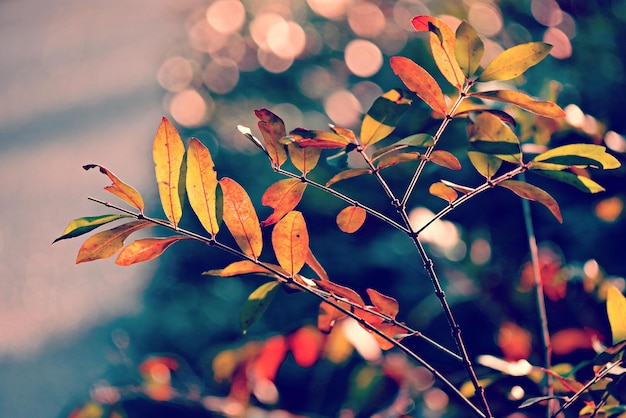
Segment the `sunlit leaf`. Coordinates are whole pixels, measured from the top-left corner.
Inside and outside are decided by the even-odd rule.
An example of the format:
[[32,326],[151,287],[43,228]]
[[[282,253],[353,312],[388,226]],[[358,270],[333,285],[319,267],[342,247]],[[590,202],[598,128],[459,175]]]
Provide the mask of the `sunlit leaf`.
[[399,311],[399,304],[397,300],[392,297],[383,294],[373,289],[369,288],[366,291],[373,305],[378,308],[380,312],[394,319]]
[[397,89],[393,89],[388,91],[374,101],[364,117],[360,129],[360,136],[362,145],[366,147],[375,144],[390,135],[394,130],[400,118],[409,107],[412,101],[406,95],[403,91]]
[[597,366],[601,366],[604,367],[608,363],[614,362],[617,358],[622,358],[624,353],[626,350],[626,340],[623,340],[607,348],[596,356],[593,363],[597,373]]
[[547,56],[553,47],[545,42],[530,42],[525,44],[517,45],[502,52],[491,61],[479,76],[479,81],[507,80],[515,78],[524,73],[527,69],[543,60]]
[[295,178],[290,178],[277,181],[267,188],[262,197],[262,204],[273,208],[274,212],[265,220],[261,224],[263,227],[271,225],[277,222],[286,214],[295,208],[300,201],[306,188],[306,184],[299,179]]
[[504,122],[516,128],[517,124],[515,119],[509,114],[501,110],[497,109],[490,109],[475,105],[469,105],[471,106],[466,106],[463,110],[455,112],[452,117],[463,117],[470,116],[474,114],[485,113],[489,113],[495,116]]
[[[398,342],[404,338],[403,336],[407,331],[402,327],[392,323],[383,323],[376,326],[377,329],[387,336]],[[380,346],[382,350],[387,350],[391,349],[396,346],[386,339],[375,333],[371,333],[376,340]]]
[[[520,143],[518,138],[508,125],[504,124],[499,118],[489,113],[480,113],[475,117],[473,121],[468,122],[467,129],[467,134],[472,148],[476,142],[476,150],[485,149],[498,152],[498,153],[487,152],[491,155],[496,155],[500,158],[510,162],[518,162],[521,157]],[[499,152],[500,149],[505,152]],[[493,143],[490,146],[489,142]],[[487,148],[492,146],[492,149]],[[487,153],[481,150],[480,152]]]
[[335,283],[327,280],[322,281],[318,280],[313,280],[319,287],[327,291],[332,294],[348,300],[362,307],[366,305],[360,295],[355,291],[349,288]]
[[62,240],[76,237],[92,231],[100,226],[122,218],[129,217],[129,215],[121,214],[109,214],[105,215],[79,218],[72,220],[64,230],[62,235],[54,240],[53,243]]
[[155,171],[161,203],[166,216],[176,228],[182,216],[182,211],[181,194],[185,189],[180,189],[181,175],[181,170],[185,153],[185,148],[181,138],[176,128],[171,124],[167,118],[163,117],[154,139],[153,148],[153,158],[155,166]]
[[158,257],[171,245],[181,240],[188,239],[188,237],[180,236],[175,237],[161,238],[149,238],[137,240],[123,248],[116,259],[115,263],[121,266],[128,266],[136,263],[148,261]]
[[622,293],[613,285],[607,287],[607,300],[606,304],[607,312],[612,334],[613,344],[615,344],[626,339],[626,299]]
[[569,144],[554,148],[538,155],[533,160],[533,162],[539,162],[564,166],[564,167],[573,166],[598,166],[604,169],[616,169],[622,165],[614,156],[607,152],[604,146],[593,144]]
[[474,189],[470,187],[465,186],[454,183],[447,180],[441,180],[442,183],[447,186],[452,188],[458,192],[465,194],[469,193],[474,191]]
[[345,314],[331,305],[325,302],[321,302],[320,307],[319,305],[318,321],[317,325],[319,330],[324,333],[329,333],[337,321],[342,319],[346,317],[346,314]]
[[336,218],[336,222],[339,228],[344,232],[349,233],[353,233],[357,231],[362,226],[365,221],[366,217],[366,212],[363,208],[356,206],[348,206],[340,211]]
[[408,89],[415,93],[436,112],[444,116],[447,111],[444,96],[441,89],[435,79],[424,69],[409,58],[399,56],[393,56],[390,60],[391,67],[396,75],[401,79]]
[[274,165],[281,166],[287,159],[287,153],[284,146],[280,141],[286,134],[285,126],[282,119],[267,109],[264,108],[253,111],[259,120],[258,127],[262,134],[265,143],[265,147]]
[[322,280],[329,280],[329,276],[323,267],[314,255],[310,248],[305,261],[305,262],[318,276]]
[[204,275],[209,275],[223,277],[230,277],[251,274],[259,274],[271,276],[278,278],[277,274],[273,271],[276,271],[287,276],[287,272],[283,270],[281,266],[269,263],[260,264],[249,260],[241,260],[233,262],[224,268],[215,270],[211,270],[201,273]]
[[465,76],[463,71],[457,62],[455,50],[456,36],[450,27],[444,22],[436,17],[425,15],[413,17],[412,22],[413,27],[419,32],[430,32],[430,45],[432,54],[436,64],[442,74],[448,81],[452,85],[458,89],[461,89],[465,80]]
[[128,236],[137,231],[153,225],[151,222],[144,220],[138,220],[129,222],[106,231],[101,232],[94,235],[89,238],[84,242],[79,250],[76,260],[76,264],[110,257],[122,248]]
[[534,173],[569,184],[584,192],[591,193],[597,193],[605,190],[603,187],[588,177],[574,174],[570,172],[564,171],[543,170],[539,169],[543,163],[531,165],[531,169]]
[[548,101],[537,100],[522,92],[509,90],[495,90],[493,91],[486,91],[471,93],[471,97],[478,97],[478,98],[514,104],[532,113],[549,118],[563,118],[566,116],[564,111],[555,103]]
[[555,217],[562,223],[563,221],[558,203],[556,201],[552,196],[543,190],[537,187],[525,182],[513,180],[507,180],[497,185],[504,187],[512,191],[519,196],[526,199],[539,202],[546,206]]
[[326,187],[330,187],[331,185],[336,183],[340,181],[366,174],[372,174],[372,171],[368,169],[349,169],[339,173],[335,175],[326,183]]
[[104,188],[106,190],[123,200],[143,213],[144,205],[143,199],[137,190],[123,182],[109,170],[102,166],[94,164],[83,165],[83,169],[87,170],[98,167],[99,171],[109,177],[113,184]]
[[477,171],[483,176],[487,179],[491,179],[502,165],[502,160],[494,156],[474,151],[468,151],[467,153],[470,161]]
[[455,54],[458,63],[466,78],[472,77],[478,68],[481,60],[484,54],[484,44],[474,28],[469,24],[463,20],[456,31]]
[[389,154],[382,157],[378,159],[376,163],[376,167],[380,170],[396,165],[417,160],[418,160],[423,156],[418,152],[407,152],[405,153],[399,153]]
[[274,227],[272,233],[272,243],[276,258],[281,266],[291,276],[299,272],[303,266],[308,256],[309,250],[309,236],[304,218],[300,212],[296,211],[291,211],[284,216]]
[[260,286],[250,294],[243,307],[240,314],[240,325],[244,333],[250,328],[250,326],[260,318],[266,310],[275,296],[277,290],[280,282],[274,281],[271,282],[268,282]]
[[426,147],[431,146],[434,144],[432,136],[425,134],[417,134],[403,139],[393,144],[379,149],[373,153],[370,159],[373,162],[387,155],[400,150],[412,147]]
[[454,188],[448,186],[441,182],[436,182],[431,185],[429,189],[429,193],[433,195],[441,198],[451,203],[458,197],[458,195]]
[[352,144],[348,138],[329,131],[315,130],[309,130],[301,128],[296,128],[289,133],[290,136],[297,145],[301,147],[309,147],[325,149],[330,149],[343,148],[349,145],[357,146],[356,144]]
[[307,325],[297,330],[288,337],[289,345],[295,361],[298,366],[303,367],[311,367],[316,363],[320,356],[324,343],[324,338],[318,329],[309,325]]
[[247,138],[257,147],[263,151],[267,156],[271,158],[267,150],[264,145],[259,139],[252,135],[252,133],[251,129],[245,126],[241,125],[237,125],[237,129]]
[[287,145],[288,153],[292,163],[304,176],[309,173],[317,164],[321,154],[321,148],[307,147],[303,148],[294,143]]
[[262,233],[257,214],[251,201],[246,191],[235,181],[227,177],[223,177],[219,182],[223,193],[224,206],[223,220],[243,253],[257,260],[261,253],[263,244]]
[[210,152],[199,140],[192,138],[189,144],[187,163],[186,187],[189,203],[203,226],[212,236],[216,235],[219,229],[219,224],[217,218],[216,207],[217,173]]
[[430,161],[440,166],[454,170],[461,170],[461,165],[458,159],[454,155],[447,151],[441,150],[436,150],[431,153],[429,159]]
[[331,124],[329,124],[330,129],[338,135],[339,135],[347,139],[350,143],[354,144],[358,144],[358,141],[355,134],[351,129],[345,128]]

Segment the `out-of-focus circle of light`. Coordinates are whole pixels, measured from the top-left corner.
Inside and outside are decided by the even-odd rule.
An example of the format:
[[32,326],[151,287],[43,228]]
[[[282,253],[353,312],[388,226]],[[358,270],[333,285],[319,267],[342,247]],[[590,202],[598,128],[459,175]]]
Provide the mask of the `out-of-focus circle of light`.
[[384,30],[386,21],[383,13],[377,5],[366,1],[354,4],[348,11],[348,22],[351,29],[357,36],[364,37],[376,37]]
[[270,50],[268,43],[268,33],[273,26],[286,23],[285,19],[281,16],[275,13],[271,13],[264,13],[257,15],[250,24],[249,28],[252,38],[259,47],[260,48],[266,50]]
[[488,262],[491,257],[491,247],[489,243],[486,239],[482,238],[476,238],[472,243],[470,249],[470,258],[475,265],[482,265]]
[[227,42],[222,49],[211,54],[212,58],[224,58],[229,59],[237,63],[243,60],[246,54],[247,50],[246,39],[238,33],[235,33],[230,35]]
[[324,109],[326,113],[335,124],[344,127],[354,126],[359,120],[360,115],[362,111],[358,100],[352,93],[346,90],[338,90],[333,93],[324,100]]
[[275,24],[267,31],[267,43],[270,50],[279,57],[286,59],[293,59],[297,57],[303,52],[306,45],[306,36],[304,31],[300,25],[292,21],[288,22],[284,21]]
[[269,72],[274,73],[281,73],[287,70],[293,64],[294,58],[283,58],[278,56],[272,52],[261,49],[257,50],[257,57],[259,62],[263,68]]
[[310,98],[317,99],[322,97],[327,93],[328,89],[333,89],[337,87],[338,82],[333,75],[325,68],[321,66],[316,66],[314,65],[304,69],[300,75],[298,85],[301,92],[306,96]]
[[449,400],[448,395],[440,389],[436,388],[431,388],[423,394],[424,404],[430,409],[434,411],[440,411],[444,409],[448,406]]
[[565,111],[567,123],[574,127],[581,127],[584,123],[585,115],[583,111],[577,105],[573,104],[568,104],[563,110]]
[[234,61],[227,59],[220,59],[209,62],[204,69],[202,77],[205,84],[212,92],[219,94],[226,94],[233,90],[239,81],[239,71],[237,65]]
[[188,89],[176,94],[171,100],[169,104],[169,112],[178,123],[186,127],[196,127],[207,121],[209,116],[208,114],[209,109],[205,100],[195,89]]
[[373,82],[369,81],[363,81],[354,85],[351,90],[354,95],[358,100],[361,105],[361,109],[368,109],[377,98],[382,95],[383,91],[379,85]]
[[382,33],[378,38],[377,43],[379,47],[385,54],[392,55],[399,53],[405,46],[407,42],[408,38],[408,33],[397,26],[393,25],[387,25],[385,29]]
[[554,0],[532,0],[531,7],[531,12],[536,21],[545,26],[555,26],[561,23],[563,17],[563,13],[558,3]]
[[302,126],[305,122],[304,120],[303,113],[294,105],[290,103],[281,103],[276,105],[272,106],[271,111],[275,114],[279,116],[285,123],[292,127]]
[[500,44],[489,39],[483,39],[484,49],[484,54],[480,62],[480,64],[483,68],[504,50]]
[[349,70],[354,74],[360,77],[369,77],[377,73],[383,65],[383,55],[379,48],[373,43],[369,41],[361,39],[357,39],[352,41],[346,46],[344,54],[346,64]]
[[206,13],[207,20],[214,29],[221,33],[229,34],[239,31],[244,25],[246,18],[246,13],[243,4],[238,0],[217,0],[208,7]]
[[479,2],[471,4],[468,14],[468,21],[476,30],[478,32],[486,36],[493,36],[499,33],[503,26],[503,21],[501,13],[498,7],[494,4]]
[[325,17],[329,19],[336,19],[340,18],[346,14],[347,7],[351,0],[307,0],[309,7],[317,14],[321,16]]
[[572,47],[571,43],[566,34],[559,29],[554,27],[551,27],[546,30],[543,37],[543,41],[554,46],[553,47],[549,54],[558,59],[565,59],[571,56],[572,52]]
[[626,140],[623,136],[618,133],[614,131],[608,131],[604,137],[604,141],[607,147],[612,150],[621,153],[626,152]]
[[166,61],[162,63],[157,73],[157,79],[160,85],[166,90],[174,92],[179,92],[187,88],[191,83],[193,76],[193,69],[191,63],[186,59],[180,56],[176,56],[167,59]]
[[569,13],[563,12],[562,14],[562,18],[561,22],[556,26],[561,30],[567,35],[569,39],[573,39],[576,35],[576,23],[574,19]]
[[427,15],[431,13],[427,6],[418,0],[412,1],[399,1],[394,4],[392,12],[393,18],[396,24],[405,31],[414,32],[415,30],[411,22],[412,18],[419,15]]
[[222,48],[226,43],[228,39],[228,35],[223,34],[217,31],[204,19],[194,22],[188,30],[188,36],[190,44],[194,49],[208,53],[212,53]]

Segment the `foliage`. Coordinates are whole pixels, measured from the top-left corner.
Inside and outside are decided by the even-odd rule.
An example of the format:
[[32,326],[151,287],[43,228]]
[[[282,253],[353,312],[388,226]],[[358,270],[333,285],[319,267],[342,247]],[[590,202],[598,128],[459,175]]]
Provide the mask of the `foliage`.
[[[219,353],[212,362],[215,380],[229,382],[230,390],[224,398],[204,396],[172,383],[181,362],[166,356],[148,360],[139,367],[142,386],[129,392],[142,393],[157,401],[184,400],[197,402],[207,409],[228,415],[240,415],[256,401],[268,408],[278,400],[277,373],[290,352],[296,364],[305,369],[325,360],[339,366],[348,360],[348,343],[339,329],[358,324],[362,330],[353,346],[362,351],[377,349],[401,351],[406,357],[386,356],[380,364],[366,364],[357,369],[340,408],[354,417],[378,414],[405,416],[420,384],[414,380],[416,368],[407,358],[435,377],[443,393],[455,397],[463,413],[486,418],[504,414],[490,396],[509,376],[534,386],[539,395],[518,402],[520,408],[535,408],[547,400],[547,415],[555,417],[581,400],[585,401],[577,416],[617,416],[626,410],[622,386],[626,301],[619,290],[606,286],[608,317],[614,341],[606,348],[596,341],[598,355],[570,368],[534,365],[524,358],[478,357],[479,370],[443,289],[438,271],[421,237],[435,223],[478,195],[495,189],[508,190],[523,199],[540,203],[560,222],[564,220],[558,201],[539,183],[526,182],[526,174],[537,174],[595,194],[604,188],[590,177],[591,170],[620,168],[620,162],[600,144],[578,143],[547,148],[543,143],[534,144],[532,135],[521,139],[516,132],[538,131],[550,120],[564,118],[565,112],[552,101],[536,99],[521,91],[506,89],[501,82],[518,78],[548,55],[552,46],[542,42],[529,42],[506,49],[481,68],[485,45],[475,30],[465,21],[455,32],[439,18],[418,15],[411,22],[416,31],[427,33],[435,65],[449,86],[443,88],[432,74],[410,58],[398,56],[390,60],[391,68],[409,91],[393,88],[376,99],[362,120],[359,132],[331,124],[329,131],[299,128],[288,130],[282,118],[267,109],[254,110],[262,140],[254,136],[251,129],[239,125],[239,131],[264,153],[274,171],[285,177],[267,186],[260,202],[274,211],[261,222],[253,199],[237,180],[219,175],[208,147],[192,137],[186,147],[175,127],[163,117],[152,145],[160,203],[166,219],[147,216],[141,195],[106,168],[92,163],[83,168],[97,168],[113,182],[105,189],[133,208],[127,209],[99,199],[89,198],[120,213],[74,219],[57,240],[78,237],[115,220],[129,221],[88,238],[78,252],[77,263],[117,256],[116,264],[126,266],[160,257],[171,245],[189,239],[235,256],[238,260],[220,268],[207,271],[206,275],[224,278],[257,274],[269,280],[251,293],[240,312],[241,330],[248,331],[264,314],[281,288],[290,296],[305,293],[318,300],[317,327],[306,325],[285,336],[280,335]],[[395,297],[369,287],[362,293],[333,276],[334,266],[323,266],[315,256],[311,238],[316,224],[307,222],[308,215],[295,209],[310,189],[320,190],[344,203],[334,219],[340,231],[357,235],[366,224],[377,221],[405,235],[414,248],[433,287],[456,346],[454,350],[398,319],[399,313],[410,310]],[[467,161],[475,171],[470,176],[438,180],[426,186],[431,195],[444,200],[444,206],[423,223],[414,222],[407,209],[426,168],[437,167],[444,173],[460,172]],[[402,119],[411,116],[414,94],[431,109],[430,119],[438,126],[433,132],[416,132],[404,137],[395,134]],[[338,188],[358,177],[367,177],[387,199],[386,207],[373,207],[358,189],[350,193]],[[416,339],[460,366],[453,377],[407,344]],[[449,125],[464,119],[467,137],[462,154],[444,148]],[[154,225],[166,229],[172,236],[125,241],[134,232]],[[540,273],[539,259],[533,260],[531,274],[542,300],[544,288],[549,298],[547,276]],[[186,199],[204,231],[198,232],[181,226]],[[327,179],[316,180],[316,169],[325,159],[340,167]],[[106,416],[90,402],[74,412],[74,416]],[[411,175],[402,182],[390,180],[392,170],[411,165]],[[392,390],[389,403],[369,404],[385,390]],[[113,396],[107,416],[120,416],[117,396]],[[361,159],[358,167],[346,167],[346,159]],[[522,332],[511,326],[516,335],[511,345],[520,343]],[[482,90],[483,83],[498,82],[495,90]],[[561,128],[553,122],[551,135]],[[457,375],[464,368],[465,378]]]

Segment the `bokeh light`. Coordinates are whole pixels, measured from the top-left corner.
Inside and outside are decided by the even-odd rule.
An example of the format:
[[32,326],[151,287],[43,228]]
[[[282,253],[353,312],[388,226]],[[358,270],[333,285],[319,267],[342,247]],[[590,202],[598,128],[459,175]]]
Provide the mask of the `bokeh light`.
[[217,0],[209,6],[206,12],[206,17],[209,24],[218,32],[228,34],[239,31],[245,23],[246,13],[244,6],[239,0]]
[[486,36],[493,36],[499,33],[503,26],[503,19],[499,8],[495,4],[484,2],[474,2],[470,7],[468,14],[468,21],[476,30],[478,32]]
[[378,47],[373,43],[369,41],[361,39],[352,40],[346,47],[345,52],[345,62],[351,72],[360,77],[369,77],[377,73],[383,65],[383,58],[382,53]]
[[341,89],[334,92],[324,100],[324,108],[326,113],[336,125],[344,127],[352,127],[358,123],[362,110],[358,99],[350,92],[344,89]]
[[348,14],[348,22],[352,30],[357,36],[364,37],[375,37],[381,33],[384,29],[386,24],[386,20],[384,15],[380,8],[376,4],[367,1],[363,2],[357,3],[350,7]]

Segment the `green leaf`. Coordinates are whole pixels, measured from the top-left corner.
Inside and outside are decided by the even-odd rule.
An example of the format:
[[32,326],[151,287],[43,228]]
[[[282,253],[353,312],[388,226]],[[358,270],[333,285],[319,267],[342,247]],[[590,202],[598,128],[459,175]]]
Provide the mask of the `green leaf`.
[[539,397],[535,397],[527,399],[523,402],[522,403],[518,408],[526,408],[540,402],[544,402],[548,400],[555,399],[562,401],[566,401],[570,399],[566,396],[541,396]]
[[554,102],[537,100],[521,92],[508,90],[495,90],[493,91],[487,91],[472,93],[470,95],[478,98],[514,104],[532,113],[549,118],[563,118],[566,116],[564,111]]
[[597,193],[605,190],[603,187],[588,177],[583,176],[564,171],[552,171],[537,169],[535,165],[531,165],[531,169],[535,173],[556,180],[560,181],[573,186],[584,192],[591,193]]
[[447,113],[446,105],[444,96],[440,87],[434,78],[423,68],[408,58],[399,56],[395,56],[390,59],[391,67],[396,75],[401,79],[408,89],[415,93],[429,106],[436,112],[442,115]]
[[522,74],[529,68],[537,64],[545,58],[551,50],[552,46],[543,42],[531,42],[512,47],[502,52],[493,59],[482,72],[478,80],[479,81],[508,80],[515,78]]
[[408,108],[412,101],[400,90],[392,89],[376,99],[363,119],[360,130],[360,136],[362,145],[366,147],[380,141],[390,135],[394,130],[400,118]]
[[626,339],[626,299],[622,293],[615,286],[609,285],[607,288],[607,303],[606,307],[612,335],[613,344],[615,344]]
[[240,326],[245,334],[251,325],[259,319],[266,310],[273,299],[278,289],[279,282],[275,281],[264,283],[250,294],[242,309],[240,316]]
[[100,226],[122,218],[129,217],[129,215],[121,214],[109,214],[107,215],[78,218],[71,221],[65,229],[62,235],[54,240],[53,243],[62,240],[76,237],[92,231]]
[[332,177],[326,184],[325,186],[328,187],[340,181],[351,178],[366,174],[372,174],[371,170],[367,169],[350,169],[341,172]]
[[560,165],[564,167],[575,166],[592,166],[597,165],[605,169],[615,169],[621,166],[621,163],[612,155],[607,152],[604,146],[592,144],[568,144],[547,151],[536,156],[532,161]]
[[474,151],[468,151],[467,153],[470,161],[477,171],[483,176],[487,179],[491,179],[495,174],[501,166],[503,161],[499,158],[486,154]]
[[492,155],[513,155],[518,154],[520,150],[520,146],[516,143],[504,142],[495,142],[479,140],[473,140],[470,145],[470,150]]
[[481,60],[484,54],[484,45],[476,31],[471,25],[464,21],[458,27],[456,32],[455,55],[458,62],[466,77],[468,78],[472,77],[478,68]]
[[535,186],[525,182],[513,180],[507,180],[497,184],[500,186],[509,189],[519,196],[526,199],[539,202],[546,206],[561,224],[563,221],[559,206],[555,199],[549,194],[543,190]]
[[88,238],[83,244],[79,250],[76,260],[76,264],[110,257],[122,248],[126,239],[130,235],[134,232],[155,225],[151,222],[146,220],[138,220],[129,222],[106,231],[100,232]]
[[[508,125],[504,123],[496,116],[490,113],[479,113],[474,120],[469,122],[467,128],[467,132],[470,143],[473,147],[476,142],[475,150],[479,150],[479,147],[484,149],[490,147],[491,149],[500,148],[506,152],[499,153],[485,152],[489,154],[497,155],[500,158],[514,163],[519,162],[521,157],[520,144],[519,140]],[[483,144],[490,141],[493,145]]]

